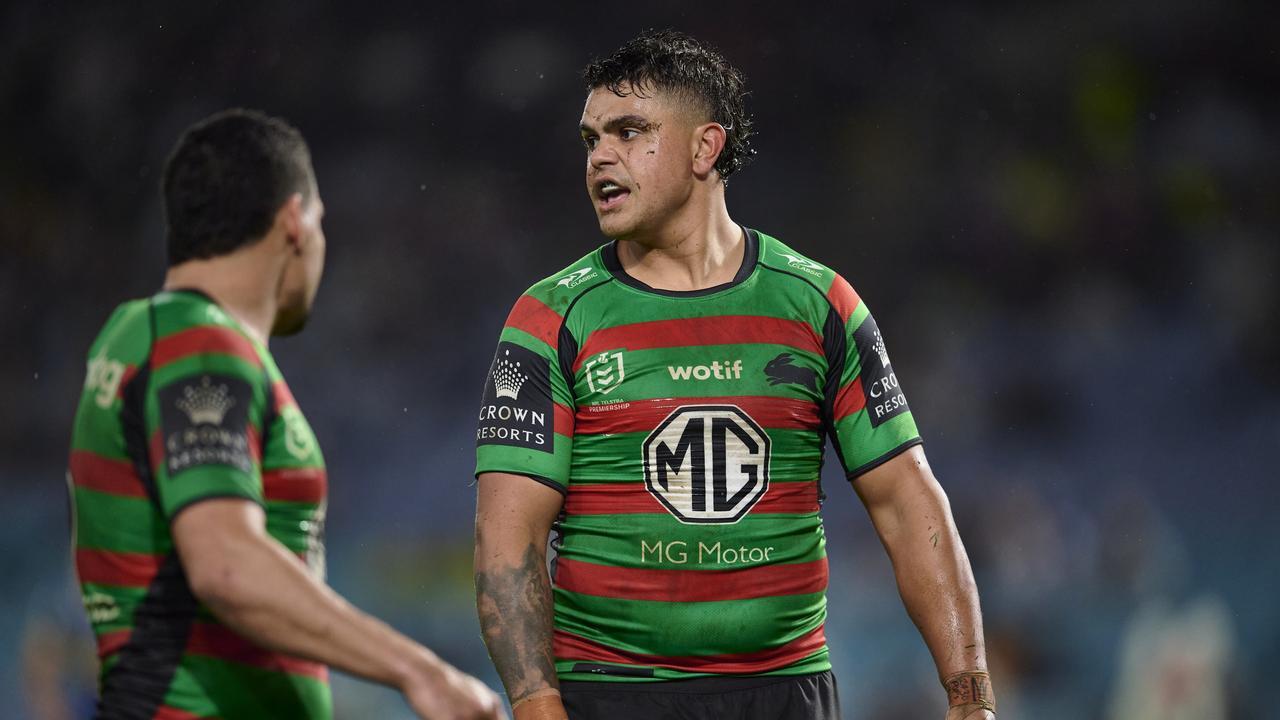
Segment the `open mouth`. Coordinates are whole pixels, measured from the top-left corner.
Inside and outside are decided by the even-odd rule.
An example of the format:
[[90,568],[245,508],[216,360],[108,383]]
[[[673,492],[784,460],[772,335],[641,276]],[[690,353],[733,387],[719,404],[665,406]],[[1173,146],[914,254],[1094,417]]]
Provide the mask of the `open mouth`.
[[601,210],[605,211],[613,209],[620,205],[631,194],[629,189],[612,180],[601,180],[595,184],[595,193],[597,201]]

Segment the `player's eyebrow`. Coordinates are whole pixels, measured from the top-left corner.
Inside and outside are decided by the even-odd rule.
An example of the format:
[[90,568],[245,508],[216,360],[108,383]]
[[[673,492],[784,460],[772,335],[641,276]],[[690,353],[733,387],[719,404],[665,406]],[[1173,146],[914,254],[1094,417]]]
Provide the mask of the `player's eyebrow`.
[[[643,130],[648,129],[651,125],[649,120],[641,116],[633,114],[629,114],[610,118],[603,125],[603,132],[615,132],[621,128],[630,127]],[[580,131],[584,135],[595,131],[586,121],[580,122]]]

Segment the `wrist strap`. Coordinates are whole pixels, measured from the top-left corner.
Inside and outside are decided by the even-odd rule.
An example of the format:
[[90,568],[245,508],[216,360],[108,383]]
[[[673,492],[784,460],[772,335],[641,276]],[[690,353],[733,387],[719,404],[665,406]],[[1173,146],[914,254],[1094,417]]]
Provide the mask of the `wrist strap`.
[[941,682],[948,695],[949,707],[953,707],[969,705],[995,712],[996,706],[989,673],[985,671],[967,671],[951,675]]
[[539,691],[512,704],[513,717],[523,720],[557,720],[564,717],[564,712],[560,692],[552,687]]

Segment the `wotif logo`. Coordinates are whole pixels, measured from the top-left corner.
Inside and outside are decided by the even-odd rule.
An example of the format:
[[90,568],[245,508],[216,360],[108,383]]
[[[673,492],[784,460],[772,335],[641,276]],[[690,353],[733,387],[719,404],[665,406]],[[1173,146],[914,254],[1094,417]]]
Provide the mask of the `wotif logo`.
[[592,267],[586,267],[574,271],[558,280],[557,285],[569,288],[573,288],[580,284],[599,275]]
[[714,361],[709,365],[669,366],[667,368],[672,380],[707,380],[713,378],[719,380],[740,379],[742,372],[742,360],[726,361]]

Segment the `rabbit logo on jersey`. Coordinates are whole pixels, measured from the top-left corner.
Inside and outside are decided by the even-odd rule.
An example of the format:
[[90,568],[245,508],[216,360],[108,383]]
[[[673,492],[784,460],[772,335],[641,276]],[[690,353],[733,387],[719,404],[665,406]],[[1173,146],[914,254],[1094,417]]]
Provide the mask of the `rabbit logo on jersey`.
[[769,480],[770,440],[766,432],[742,409],[734,405],[687,405],[676,409],[654,429],[643,444],[643,464],[646,489],[682,523],[711,524],[732,524],[741,519],[767,492]]
[[478,444],[505,445],[552,452],[553,416],[553,404],[550,391],[550,364],[546,358],[520,345],[504,341],[499,344],[485,387],[476,434]]

